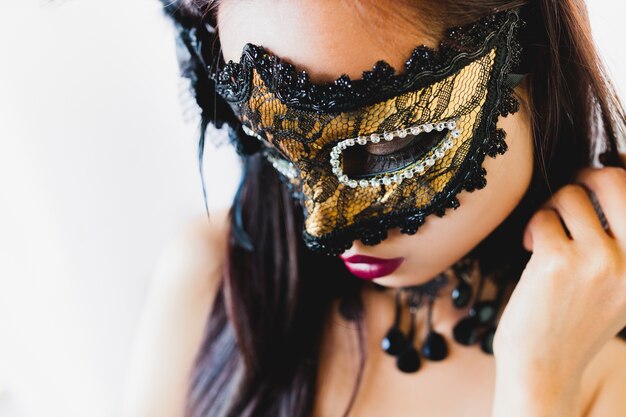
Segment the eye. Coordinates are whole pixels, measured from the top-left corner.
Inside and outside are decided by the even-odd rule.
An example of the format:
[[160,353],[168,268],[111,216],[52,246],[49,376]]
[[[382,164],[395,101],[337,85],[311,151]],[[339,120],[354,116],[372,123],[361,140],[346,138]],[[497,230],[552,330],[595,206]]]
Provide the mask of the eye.
[[442,141],[448,132],[434,130],[430,132],[423,132],[417,135],[410,134],[404,137],[397,137],[390,141],[382,141],[378,143],[368,143],[364,146],[354,146],[346,149],[343,153],[343,169],[345,174],[353,178],[357,178],[396,171],[410,165],[424,156]]

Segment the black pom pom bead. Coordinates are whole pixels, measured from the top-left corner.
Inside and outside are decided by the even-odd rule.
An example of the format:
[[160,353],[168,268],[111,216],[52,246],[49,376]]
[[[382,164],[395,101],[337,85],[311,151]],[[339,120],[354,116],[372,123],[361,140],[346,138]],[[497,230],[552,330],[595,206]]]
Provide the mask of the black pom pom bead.
[[401,353],[397,357],[397,368],[401,371],[406,373],[410,373],[415,372],[421,367],[421,360],[417,351],[411,343],[407,343]]
[[404,334],[396,326],[390,327],[390,329],[382,340],[381,345],[382,349],[388,354],[396,356],[400,354],[407,344],[407,340]]
[[423,346],[422,347],[422,353],[424,357],[430,360],[435,361],[439,361],[445,359],[448,355],[448,348],[447,343],[444,337],[440,334],[436,332],[431,330],[427,336]]
[[468,316],[458,321],[453,330],[453,335],[455,340],[460,344],[468,346],[474,344],[477,338],[477,330],[478,324],[477,320],[473,317]]
[[480,301],[475,304],[470,310],[469,315],[477,320],[480,325],[488,323],[495,319],[497,313],[498,307],[497,303],[493,301],[488,300],[486,301]]
[[468,305],[472,295],[472,288],[468,283],[463,280],[459,280],[458,284],[453,290],[451,294],[452,302],[454,307],[458,309],[464,308]]

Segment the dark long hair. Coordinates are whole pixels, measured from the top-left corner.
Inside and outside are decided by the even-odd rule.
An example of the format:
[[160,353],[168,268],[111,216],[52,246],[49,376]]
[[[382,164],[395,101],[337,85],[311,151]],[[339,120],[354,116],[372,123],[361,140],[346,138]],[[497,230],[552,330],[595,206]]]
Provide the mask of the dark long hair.
[[[320,348],[325,324],[335,299],[342,299],[343,315],[352,320],[360,348],[361,371],[356,376],[352,397],[346,400],[348,413],[358,387],[365,357],[363,315],[358,283],[348,275],[338,259],[312,253],[303,244],[300,234],[303,223],[302,213],[272,167],[257,154],[244,158],[244,176],[231,213],[232,230],[245,229],[253,250],[243,248],[232,232],[223,279],[206,325],[204,340],[198,352],[190,382],[186,412],[189,417],[227,417],[256,416],[303,417],[311,414],[315,400]],[[526,221],[554,190],[571,181],[578,170],[593,164],[597,157],[604,166],[622,166],[618,152],[618,142],[624,140],[625,114],[598,56],[592,38],[585,6],[583,0],[466,0],[444,1],[415,2],[412,7],[423,7],[446,27],[472,22],[495,11],[523,6],[523,17],[527,24],[522,42],[530,73],[524,85],[529,97],[536,156],[531,184],[519,205],[500,226],[472,251],[481,259],[481,268],[496,267],[494,259],[514,266],[508,278],[514,285],[528,256],[521,247],[521,234]],[[190,21],[214,21],[219,0],[161,0],[170,8],[174,5],[179,15]]]

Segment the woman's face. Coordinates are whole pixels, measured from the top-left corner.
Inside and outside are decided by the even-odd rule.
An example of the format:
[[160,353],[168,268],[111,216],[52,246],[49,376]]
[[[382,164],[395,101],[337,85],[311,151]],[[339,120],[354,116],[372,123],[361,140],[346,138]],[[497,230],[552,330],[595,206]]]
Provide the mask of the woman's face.
[[[285,60],[308,72],[312,82],[329,82],[344,74],[356,80],[377,61],[385,60],[395,68],[401,68],[415,46],[423,44],[436,48],[439,30],[423,29],[421,22],[428,22],[428,17],[415,10],[386,11],[383,2],[373,3],[366,10],[344,2],[323,1],[319,2],[281,2],[273,0],[222,2],[218,12],[218,31],[225,60],[238,61],[244,45],[249,42],[263,47]],[[517,92],[522,98],[520,112],[498,119],[498,126],[506,131],[507,152],[494,158],[487,157],[482,165],[487,171],[487,187],[470,193],[464,190],[457,196],[461,206],[455,210],[448,210],[442,218],[430,214],[414,236],[403,234],[397,229],[390,229],[388,238],[374,246],[368,246],[357,240],[341,257],[347,257],[358,254],[388,259],[401,257],[405,259],[393,273],[375,280],[377,284],[393,287],[418,284],[428,280],[464,256],[500,224],[518,204],[530,183],[533,166],[533,143],[530,127],[529,111],[525,106],[523,91],[518,88]]]

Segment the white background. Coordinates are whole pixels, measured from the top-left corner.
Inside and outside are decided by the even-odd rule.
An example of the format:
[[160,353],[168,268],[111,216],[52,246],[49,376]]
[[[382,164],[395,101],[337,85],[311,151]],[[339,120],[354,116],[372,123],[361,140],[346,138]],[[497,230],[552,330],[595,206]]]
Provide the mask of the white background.
[[[0,417],[96,417],[117,415],[133,336],[156,258],[167,241],[191,218],[204,213],[196,156],[196,129],[194,123],[185,123],[178,95],[178,72],[171,29],[161,14],[158,0],[70,0],[50,2],[23,0],[0,0]],[[589,4],[594,34],[621,92],[626,88],[624,47],[626,5],[615,0],[592,0]],[[238,177],[237,159],[228,147],[209,148],[206,164],[210,209],[229,204]]]

